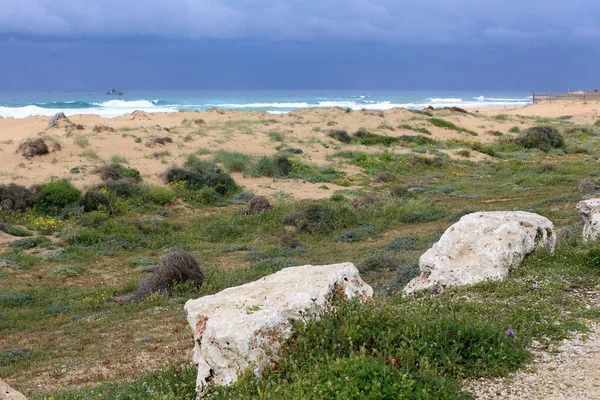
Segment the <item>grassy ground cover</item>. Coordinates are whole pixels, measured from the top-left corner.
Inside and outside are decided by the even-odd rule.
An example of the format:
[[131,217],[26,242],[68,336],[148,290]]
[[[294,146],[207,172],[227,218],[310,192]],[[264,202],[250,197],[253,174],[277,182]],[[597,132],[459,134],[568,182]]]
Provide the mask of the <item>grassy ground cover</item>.
[[[315,201],[277,200],[270,211],[254,215],[244,215],[242,190],[231,183],[225,171],[244,171],[260,160],[240,153],[215,152],[212,160],[225,168],[192,158],[173,175],[170,192],[159,193],[142,182],[105,183],[93,210],[80,205],[85,196],[62,182],[44,186],[40,202],[24,211],[0,211],[1,231],[10,236],[0,257],[0,374],[35,399],[193,399],[195,372],[188,364],[192,339],[181,307],[187,299],[209,294],[265,276],[287,266],[351,261],[358,265],[365,280],[376,288],[376,298],[366,305],[339,303],[335,313],[324,313],[320,321],[297,324],[280,363],[259,382],[248,374],[235,387],[211,389],[208,398],[399,398],[470,398],[459,389],[462,378],[504,375],[526,364],[532,339],[545,343],[562,339],[572,331],[585,330],[585,319],[600,319],[600,310],[584,308],[584,292],[598,286],[600,274],[595,244],[583,245],[578,239],[581,228],[575,205],[584,193],[577,188],[582,179],[597,179],[598,127],[568,125],[566,120],[551,121],[564,137],[564,148],[525,148],[502,135],[484,147],[468,140],[403,142],[402,146],[420,151],[396,152],[402,141],[365,147],[358,151],[341,148],[332,153],[331,161],[360,171],[351,176],[332,168],[314,166],[290,155],[287,177],[317,182],[351,181],[353,187],[333,193],[330,199]],[[459,217],[471,211],[518,210],[533,211],[552,219],[559,233],[559,246],[554,254],[533,254],[507,281],[404,298],[398,292],[415,273],[418,257]],[[118,306],[114,297],[134,290],[146,267],[167,251],[180,248],[192,252],[199,260],[207,279],[200,290],[184,285],[177,286],[172,297],[154,295],[135,305]],[[444,151],[458,149],[482,152],[492,157],[477,162],[449,157]],[[301,245],[291,249],[282,238],[292,235]],[[281,153],[264,162],[270,169]],[[232,122],[221,127],[230,131],[240,127]],[[389,174],[385,180],[377,179],[384,170]]]

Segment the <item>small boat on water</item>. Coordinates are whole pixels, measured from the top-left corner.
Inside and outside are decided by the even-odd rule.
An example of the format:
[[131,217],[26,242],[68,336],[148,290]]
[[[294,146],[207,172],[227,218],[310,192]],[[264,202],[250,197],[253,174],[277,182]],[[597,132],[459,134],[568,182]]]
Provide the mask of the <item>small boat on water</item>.
[[120,96],[123,95],[123,92],[119,91],[114,88],[113,88],[105,93],[108,95],[116,95]]

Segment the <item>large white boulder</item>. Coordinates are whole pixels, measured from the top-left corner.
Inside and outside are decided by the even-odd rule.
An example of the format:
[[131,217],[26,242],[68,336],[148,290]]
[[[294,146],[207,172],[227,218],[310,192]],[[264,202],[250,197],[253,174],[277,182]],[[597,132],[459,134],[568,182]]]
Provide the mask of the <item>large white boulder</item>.
[[254,282],[224,290],[216,294],[189,301],[184,305],[188,321],[193,331],[195,343],[194,352],[194,361],[198,367],[197,387],[200,391],[210,384],[226,385],[236,382],[239,373],[251,366],[258,376],[270,360],[276,358],[281,342],[291,335],[291,319],[314,318],[313,312],[326,305],[331,299],[335,291],[349,299],[356,298],[363,300],[372,296],[374,290],[360,278],[357,268],[351,262],[320,266],[303,266],[287,268]]
[[584,200],[578,203],[577,209],[580,213],[584,221],[583,234],[583,238],[585,242],[597,240],[600,236],[600,198],[594,198],[592,199]]
[[444,287],[468,285],[484,281],[497,281],[506,278],[511,268],[520,265],[526,255],[537,249],[554,251],[556,236],[552,222],[543,216],[527,212],[516,211],[512,212],[478,212],[464,216],[456,223],[446,230],[437,243],[419,258],[421,275],[410,282],[402,291],[406,294],[434,288],[440,289]]
[[0,380],[0,400],[27,400],[25,396],[19,392],[13,389],[6,383],[1,379]]

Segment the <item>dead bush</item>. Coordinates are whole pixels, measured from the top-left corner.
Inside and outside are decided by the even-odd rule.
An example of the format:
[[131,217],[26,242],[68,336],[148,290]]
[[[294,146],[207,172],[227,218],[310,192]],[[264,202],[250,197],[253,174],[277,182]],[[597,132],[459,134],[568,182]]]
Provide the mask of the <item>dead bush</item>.
[[122,303],[140,301],[154,293],[171,294],[174,284],[190,281],[194,283],[197,288],[201,287],[203,283],[204,277],[199,265],[194,256],[187,252],[181,250],[169,253],[162,257],[159,262],[158,268],[154,274],[148,278],[141,281],[138,288],[134,293],[123,296],[118,301]]
[[105,125],[97,125],[93,127],[93,131],[97,133],[106,132],[115,132],[117,131],[113,128]]
[[408,189],[404,186],[394,186],[390,188],[390,194],[395,197],[402,197],[406,194],[408,193]]
[[23,186],[12,183],[7,185],[0,185],[0,207],[5,211],[25,211],[28,207],[33,206],[34,191]]
[[596,179],[589,177],[585,177],[580,183],[578,187],[578,190],[583,193],[596,193],[600,192],[600,179]]
[[355,198],[352,203],[353,207],[356,208],[364,208],[372,205],[377,203],[379,200],[376,196],[370,193],[365,193],[359,197]]
[[280,242],[282,247],[295,248],[297,248],[301,246],[301,245],[300,241],[296,238],[292,236],[288,235],[286,235],[281,237]]
[[153,158],[158,159],[165,157],[169,155],[169,152],[167,151],[161,151],[159,152],[154,152],[152,155]]
[[162,145],[164,145],[168,143],[173,143],[173,139],[169,137],[158,137],[152,139],[152,143]]
[[272,207],[270,203],[266,197],[262,196],[256,196],[252,198],[247,202],[247,208],[245,212],[247,214],[258,214],[262,212],[270,210]]
[[22,153],[24,157],[29,158],[33,158],[34,156],[38,156],[42,155],[49,154],[49,149],[43,138],[38,138],[33,140],[29,140],[21,144],[18,149],[18,152]]
[[374,182],[377,183],[390,183],[395,181],[395,176],[387,171],[383,171],[378,174],[378,176],[374,178]]

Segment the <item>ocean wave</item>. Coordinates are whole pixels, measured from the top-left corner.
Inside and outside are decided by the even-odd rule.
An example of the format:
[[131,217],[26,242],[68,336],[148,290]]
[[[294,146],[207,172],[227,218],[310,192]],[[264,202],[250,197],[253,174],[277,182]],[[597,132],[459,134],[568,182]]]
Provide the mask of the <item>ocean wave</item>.
[[187,104],[180,102],[168,102],[160,99],[148,100],[143,99],[135,100],[112,99],[98,102],[82,101],[70,101],[39,103],[17,107],[0,106],[0,117],[9,118],[25,118],[31,116],[51,116],[59,112],[63,112],[68,116],[76,114],[94,114],[104,117],[113,117],[125,115],[137,110],[148,112],[175,112],[182,108],[189,110],[205,110],[214,106],[230,110],[257,110],[273,113],[284,113],[299,109],[336,107],[357,110],[387,110],[395,108],[421,109],[432,105],[437,108],[457,106],[465,108],[496,106],[519,106],[531,104],[531,97],[511,98],[478,96],[466,101],[460,98],[437,98],[421,99],[411,102],[394,101],[370,98],[361,95],[345,98],[338,98],[322,99],[314,98],[303,101],[280,101],[276,102],[260,101],[244,103],[243,101],[217,104],[217,102],[204,103],[198,100],[195,104]]
[[482,101],[490,101],[494,102],[498,101],[507,102],[520,102],[529,101],[533,98],[530,96],[522,98],[496,98],[481,96],[480,96],[472,98],[475,100]]
[[64,102],[56,102],[40,103],[34,104],[34,106],[51,109],[69,109],[71,108],[82,109],[94,107],[94,103],[91,103],[83,101],[66,101]]
[[432,103],[461,103],[463,99],[459,98],[429,98],[428,100]]
[[69,116],[77,114],[92,114],[108,118],[116,117],[126,115],[138,110],[148,112],[176,112],[179,107],[159,107],[155,106],[147,107],[108,107],[75,108],[46,108],[35,105],[20,107],[8,107],[0,106],[0,117],[5,118],[14,118],[18,119],[25,118],[32,116],[52,116],[58,112],[62,112]]
[[110,100],[105,102],[99,103],[94,103],[100,107],[111,108],[130,108],[134,107],[141,108],[151,108],[156,106],[153,101],[143,100],[126,101],[122,100]]
[[291,102],[289,103],[252,103],[230,104],[211,104],[208,106],[214,106],[222,108],[230,108],[234,109],[239,108],[239,109],[244,108],[307,108],[312,106],[306,102]]

